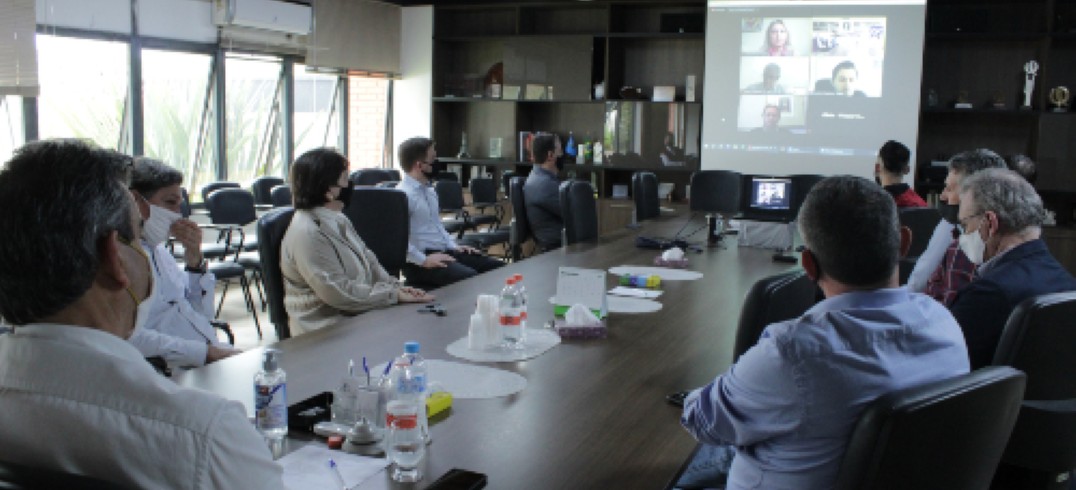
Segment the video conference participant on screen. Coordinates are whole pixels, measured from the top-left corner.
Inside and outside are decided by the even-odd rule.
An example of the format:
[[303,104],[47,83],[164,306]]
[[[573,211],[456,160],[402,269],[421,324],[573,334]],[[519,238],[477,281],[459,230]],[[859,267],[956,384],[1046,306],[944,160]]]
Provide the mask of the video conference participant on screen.
[[781,128],[779,125],[781,117],[781,112],[779,107],[774,104],[767,104],[764,108],[762,114],[763,126],[756,128],[753,131],[757,133],[764,133],[783,134],[788,132],[786,128]]
[[833,68],[830,81],[820,80],[816,83],[815,92],[821,94],[830,94],[860,97],[864,97],[867,95],[862,91],[856,89],[857,83],[859,76],[858,70],[852,61],[847,60],[839,63]]
[[763,46],[759,50],[758,54],[772,56],[794,56],[794,51],[790,41],[790,34],[783,20],[779,19],[775,19],[768,25]]
[[763,70],[762,81],[748,86],[744,89],[744,93],[763,94],[785,94],[786,90],[783,85],[778,83],[781,76],[781,67],[775,63],[768,63]]

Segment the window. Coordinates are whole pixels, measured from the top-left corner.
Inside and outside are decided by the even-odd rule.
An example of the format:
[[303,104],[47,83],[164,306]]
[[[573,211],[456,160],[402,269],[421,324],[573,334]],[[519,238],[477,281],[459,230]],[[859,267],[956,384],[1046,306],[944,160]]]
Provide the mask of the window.
[[205,54],[145,49],[142,54],[144,113],[144,151],[147,156],[159,159],[183,172],[185,178],[184,185],[194,193],[205,184],[216,180],[215,135],[211,110],[213,103],[209,79],[213,65],[212,56]]
[[306,151],[321,147],[339,147],[339,113],[340,101],[339,92],[342,84],[340,76],[308,72],[305,65],[295,64],[294,69],[295,88],[294,101],[295,155],[297,157]]
[[391,80],[384,78],[375,78],[356,76],[349,76],[349,106],[348,136],[349,158],[352,169],[391,166],[391,154],[395,150],[386,146],[389,101],[388,94]]
[[123,151],[129,147],[123,139],[124,116],[128,87],[128,45],[123,42],[83,39],[38,34],[37,39],[39,62],[39,77],[41,88],[39,103],[39,134],[41,138],[71,137],[89,139],[103,147]]
[[0,96],[0,162],[5,162],[11,158],[15,150],[25,142],[23,127],[22,97],[17,96]]
[[245,56],[229,54],[225,60],[226,96],[227,180],[242,183],[263,175],[283,175],[281,131],[280,117],[282,84],[282,65],[279,58],[260,56]]

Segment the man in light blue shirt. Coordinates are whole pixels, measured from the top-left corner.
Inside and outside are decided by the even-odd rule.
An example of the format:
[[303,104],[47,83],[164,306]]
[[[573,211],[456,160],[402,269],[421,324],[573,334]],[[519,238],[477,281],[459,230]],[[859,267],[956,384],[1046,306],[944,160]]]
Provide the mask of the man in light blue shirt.
[[704,446],[678,486],[713,485],[727,474],[727,488],[824,489],[834,485],[848,439],[863,409],[877,397],[892,391],[952,377],[969,371],[967,350],[960,328],[944,306],[930,298],[898,287],[897,259],[910,243],[910,231],[901,228],[893,199],[873,182],[853,176],[830,177],[811,189],[797,219],[806,247],[801,260],[808,276],[816,281],[827,297],[799,318],[767,326],[757,344],[712,383],[691,393],[685,401],[681,422],[699,441],[713,446]]
[[502,262],[484,255],[472,247],[457,244],[441,223],[438,197],[430,182],[433,171],[432,166],[437,157],[434,140],[416,136],[401,143],[398,149],[398,158],[405,175],[398,188],[407,193],[410,226],[407,259],[402,271],[410,285],[431,289],[447,285],[502,266]]

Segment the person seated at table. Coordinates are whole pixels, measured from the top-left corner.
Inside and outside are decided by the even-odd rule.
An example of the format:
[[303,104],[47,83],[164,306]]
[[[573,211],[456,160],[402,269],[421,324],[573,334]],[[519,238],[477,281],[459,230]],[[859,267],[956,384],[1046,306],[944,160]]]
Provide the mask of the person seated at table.
[[399,280],[386,272],[373,252],[366,247],[349,220],[342,212],[352,191],[348,178],[348,159],[333,149],[321,148],[307,151],[292,164],[290,179],[296,212],[281,244],[281,271],[285,288],[285,306],[295,335],[334,325],[346,317],[376,308],[402,303],[431,301],[433,297],[419,289],[402,286]]
[[548,250],[560,247],[564,224],[561,212],[558,172],[563,169],[562,149],[559,137],[554,134],[544,133],[536,136],[531,146],[535,165],[523,185],[523,194],[528,222],[538,249]]
[[422,285],[431,289],[448,285],[503,266],[502,262],[487,256],[473,247],[458,244],[441,223],[439,199],[431,181],[436,154],[435,142],[429,138],[415,137],[402,142],[398,149],[398,158],[405,175],[397,188],[407,193],[410,229],[406,263],[402,271],[410,284]]
[[[214,295],[215,277],[208,271],[201,251],[202,231],[193,221],[181,217],[180,208],[183,200],[181,188],[183,176],[179,171],[157,160],[141,157],[135,159],[132,171],[131,190],[135,193],[143,221],[143,231],[140,243],[152,262],[156,291],[145,328],[137,330],[129,340],[146,357],[162,357],[170,366],[191,367],[204,365],[240,352],[220,341],[210,321],[214,316]],[[165,245],[170,235],[184,247],[185,268],[179,266]]]
[[903,182],[903,177],[909,173],[910,150],[900,142],[889,140],[880,148],[875,164],[875,176],[880,185],[893,197],[898,208],[913,208],[926,207],[927,203],[907,184]]
[[283,489],[281,466],[274,462],[265,442],[249,422],[243,405],[200,390],[184,388],[158,375],[127,339],[145,324],[154,305],[154,266],[138,244],[141,231],[139,212],[128,185],[130,157],[77,140],[52,140],[30,143],[18,150],[0,173],[0,275],[0,314],[15,330],[0,337],[0,453],[4,462],[101,479],[126,488],[172,488]]
[[971,367],[975,369],[989,365],[992,361],[1006,323],[1013,310],[1025,299],[1043,294],[1076,290],[1076,280],[1051,254],[1041,237],[1041,226],[1045,215],[1042,200],[1031,185],[1019,174],[1007,169],[988,169],[967,178],[961,183],[958,228],[961,232],[958,242],[961,250],[976,267],[975,275],[969,284],[958,291],[950,309],[963,330],[969,348]]
[[704,445],[677,486],[717,485],[727,478],[727,488],[808,489],[833,487],[849,437],[863,409],[876,397],[897,390],[959,375],[969,371],[965,341],[953,316],[934,299],[898,287],[897,261],[910,242],[910,231],[900,226],[894,200],[876,184],[860,177],[842,176],[825,179],[811,189],[796,220],[806,247],[802,254],[802,267],[827,297],[798,318],[768,325],[757,343],[711,384],[691,392],[685,400],[681,424]]

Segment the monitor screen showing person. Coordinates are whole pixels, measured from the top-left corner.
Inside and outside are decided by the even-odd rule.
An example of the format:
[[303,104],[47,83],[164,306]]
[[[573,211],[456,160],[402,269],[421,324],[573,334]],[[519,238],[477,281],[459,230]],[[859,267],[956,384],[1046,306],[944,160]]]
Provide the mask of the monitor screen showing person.
[[792,183],[790,178],[753,177],[752,179],[750,207],[759,210],[786,210],[790,209],[791,201],[791,193]]

